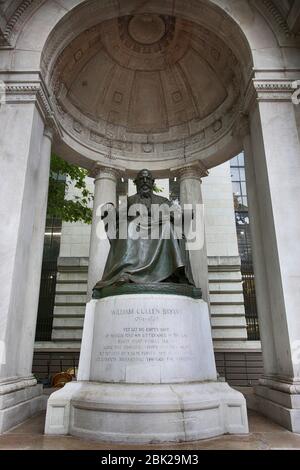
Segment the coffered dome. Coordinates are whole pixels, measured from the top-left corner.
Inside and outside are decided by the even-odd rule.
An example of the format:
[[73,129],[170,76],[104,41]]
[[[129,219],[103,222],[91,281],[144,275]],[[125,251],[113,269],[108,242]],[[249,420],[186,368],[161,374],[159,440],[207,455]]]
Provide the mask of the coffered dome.
[[230,48],[215,34],[201,26],[186,20],[172,16],[147,13],[120,17],[105,21],[83,32],[66,47],[58,59],[53,71],[51,82],[62,127],[78,139],[85,140],[102,154],[114,159],[139,160],[172,159],[177,155],[184,158],[220,138],[232,124],[240,95],[241,72],[238,61]]

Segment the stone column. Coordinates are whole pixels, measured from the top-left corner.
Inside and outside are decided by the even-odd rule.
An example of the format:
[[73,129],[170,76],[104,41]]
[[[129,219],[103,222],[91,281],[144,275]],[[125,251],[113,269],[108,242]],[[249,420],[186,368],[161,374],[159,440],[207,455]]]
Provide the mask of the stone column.
[[1,244],[0,249],[0,346],[1,350],[0,365],[0,432],[7,430],[41,409],[42,405],[41,386],[36,386],[36,381],[31,372],[42,256],[51,144],[49,134],[44,134],[45,110],[42,106],[46,99],[40,86],[37,82],[34,86],[16,86],[16,94],[14,84],[9,85],[5,105],[1,106],[0,115],[0,156],[0,216],[1,220],[0,233]]
[[[182,207],[186,204],[190,204],[194,205],[198,204],[202,205],[203,203],[201,185],[201,178],[208,175],[207,171],[197,166],[186,166],[177,171],[180,179],[180,202]],[[201,237],[203,237],[204,244],[200,250],[193,251],[189,253],[193,276],[196,286],[201,288],[203,297],[204,300],[209,303],[208,271],[207,255],[204,228],[204,218]]]
[[264,220],[261,220],[259,209],[258,191],[257,184],[258,181],[256,177],[254,165],[251,138],[250,134],[246,134],[244,138],[245,168],[246,176],[249,211],[251,221],[250,225],[252,244],[252,250],[255,278],[255,288],[259,322],[260,336],[263,347],[262,351],[264,359],[264,371],[267,375],[276,372],[276,356],[273,335],[269,333],[273,331],[271,306],[270,303],[266,267],[267,260],[264,255],[263,238],[263,232]]
[[43,254],[48,196],[51,149],[53,133],[51,129],[46,128],[44,134],[41,145],[39,164],[35,178],[36,183],[40,186],[39,198],[35,200],[35,204],[34,227],[31,241],[29,266],[26,296],[24,300],[23,321],[22,329],[23,333],[19,347],[20,354],[19,367],[19,375],[24,376],[31,375],[33,356],[37,316],[39,300],[39,289],[41,278],[41,274]]
[[95,179],[94,203],[93,208],[93,217],[91,231],[88,277],[88,286],[87,301],[91,300],[92,290],[95,285],[102,277],[110,247],[108,239],[100,240],[97,235],[97,227],[100,222],[101,224],[101,216],[97,212],[99,206],[109,203],[117,204],[117,196],[116,192],[117,188],[117,181],[119,174],[118,170],[112,168],[96,166],[96,167],[91,174]]
[[299,314],[300,296],[300,221],[299,216],[300,194],[300,145],[293,104],[291,98],[293,90],[290,82],[281,80],[254,80],[256,90],[255,101],[250,112],[250,127],[251,137],[246,138],[245,147],[246,152],[249,204],[252,217],[252,226],[256,282],[258,293],[258,303],[264,364],[264,376],[256,390],[256,405],[260,411],[294,432],[300,432],[300,318]]

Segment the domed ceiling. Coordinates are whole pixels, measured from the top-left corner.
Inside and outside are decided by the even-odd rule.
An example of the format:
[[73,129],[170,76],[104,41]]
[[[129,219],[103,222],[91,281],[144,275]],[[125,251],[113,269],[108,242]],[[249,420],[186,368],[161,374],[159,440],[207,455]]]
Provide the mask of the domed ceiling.
[[72,41],[59,57],[52,76],[52,85],[63,128],[79,139],[87,141],[101,153],[116,159],[150,160],[174,158],[175,154],[192,154],[221,137],[232,124],[240,94],[241,73],[238,62],[230,48],[212,32],[192,22],[170,16],[151,14],[130,15],[106,21],[86,31]]

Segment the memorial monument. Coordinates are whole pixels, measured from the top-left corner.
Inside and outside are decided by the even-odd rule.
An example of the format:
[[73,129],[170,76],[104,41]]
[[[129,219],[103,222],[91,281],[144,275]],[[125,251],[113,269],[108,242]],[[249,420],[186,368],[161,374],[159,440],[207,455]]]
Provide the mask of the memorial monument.
[[52,394],[48,402],[45,433],[50,434],[67,434],[99,440],[139,443],[173,441],[189,441],[229,433],[248,433],[246,403],[242,394],[230,388],[228,384],[218,380],[214,357],[208,306],[201,298],[201,288],[195,288],[186,245],[186,234],[179,231],[185,224],[183,218],[190,217],[189,226],[195,216],[190,210],[186,215],[181,207],[173,208],[170,202],[154,193],[154,180],[149,170],[142,170],[136,177],[137,194],[128,198],[125,205],[117,208],[112,204],[106,204],[103,208],[103,220],[111,246],[102,280],[97,283],[93,292],[93,299],[87,304],[77,382],[67,383],[63,389]]

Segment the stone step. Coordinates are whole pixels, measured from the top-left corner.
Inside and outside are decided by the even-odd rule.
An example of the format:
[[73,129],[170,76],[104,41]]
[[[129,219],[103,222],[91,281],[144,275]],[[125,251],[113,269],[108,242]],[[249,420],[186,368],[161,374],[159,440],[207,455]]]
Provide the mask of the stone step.
[[56,305],[67,304],[85,304],[87,296],[86,295],[79,292],[77,293],[73,293],[69,294],[65,293],[61,293],[57,292],[55,298],[55,303]]
[[242,293],[237,293],[227,292],[229,293],[225,293],[219,294],[221,293],[214,294],[210,294],[210,302],[213,304],[217,304],[228,305],[233,304],[231,305],[240,304],[244,304],[244,298]]
[[240,315],[244,315],[245,311],[244,305],[242,304],[235,305],[229,304],[211,304],[211,316],[217,315],[221,316],[222,315],[233,315],[231,316]]
[[63,352],[63,353],[72,351],[76,351],[80,352],[80,348],[81,344],[80,343],[80,338],[79,340],[75,339],[74,341],[66,340],[53,340],[46,342],[35,342],[35,349],[38,351],[42,351],[46,350],[50,352],[54,351],[55,352],[59,351],[59,353]]
[[76,316],[81,315],[79,316],[84,316],[85,312],[85,305],[80,306],[64,305],[62,306],[55,306],[54,309],[54,317],[59,315],[60,316]]
[[240,327],[238,328],[219,328],[221,329],[216,328],[212,328],[212,337],[214,341],[217,340],[227,340],[225,339],[240,341],[247,340],[247,332],[246,328],[242,328]]
[[74,313],[70,312],[68,313],[56,313],[54,316],[54,318],[64,318],[68,319],[73,318],[84,318],[85,315],[81,313]]
[[85,282],[81,283],[67,282],[63,281],[65,282],[60,282],[56,284],[56,293],[71,293],[86,294],[87,290],[87,285]]
[[209,272],[208,275],[209,282],[213,281],[216,282],[241,282],[242,280],[242,276],[240,271],[236,271],[238,272]]
[[238,328],[243,327],[241,328],[246,328],[246,321],[244,316],[238,316],[240,317],[234,316],[236,317],[213,317],[211,318],[211,322],[212,328]]
[[62,271],[58,272],[57,278],[58,282],[65,281],[70,281],[74,282],[81,281],[87,282],[88,274],[87,272],[60,272]]
[[237,282],[233,283],[229,282],[227,283],[223,283],[212,281],[214,282],[209,282],[209,290],[211,294],[216,293],[243,293],[243,287],[242,282]]
[[53,329],[64,328],[68,329],[75,328],[83,328],[84,318],[85,317],[79,317],[67,316],[69,317],[64,316],[64,317],[60,316],[56,316],[53,320]]
[[67,341],[65,340],[73,341],[77,340],[78,341],[82,339],[82,328],[77,329],[75,328],[69,329],[63,328],[65,329],[58,329],[54,328],[52,332],[52,339],[56,341]]

